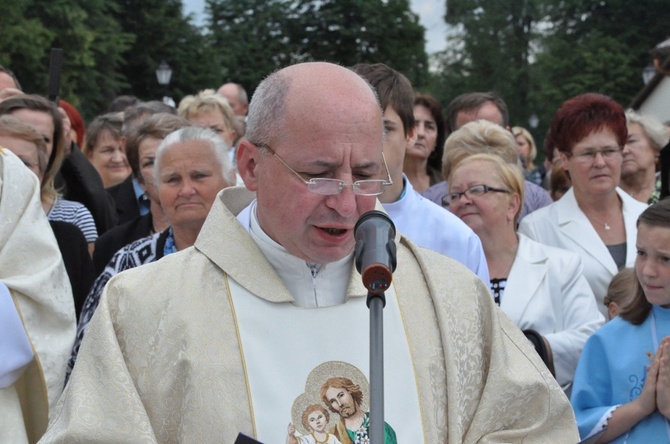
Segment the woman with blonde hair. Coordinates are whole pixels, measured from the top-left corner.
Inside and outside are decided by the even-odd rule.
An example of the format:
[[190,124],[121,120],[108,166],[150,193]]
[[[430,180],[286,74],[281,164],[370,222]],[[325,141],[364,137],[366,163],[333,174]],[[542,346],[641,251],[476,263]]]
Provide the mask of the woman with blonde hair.
[[196,96],[191,95],[184,97],[180,102],[178,108],[178,115],[186,120],[192,125],[208,128],[216,133],[232,148],[236,138],[235,123],[234,115],[232,109],[226,99],[219,95],[213,90],[208,90],[200,91]]
[[[450,135],[445,143],[445,148],[442,161],[443,169],[443,174],[446,179],[449,175],[451,167],[461,159],[468,156],[481,153],[495,154],[503,158],[509,164],[521,167],[515,141],[511,133],[498,125],[484,120],[478,120],[466,124]],[[545,189],[525,179],[523,183],[524,192],[521,211],[518,220],[522,220],[526,215],[537,209],[550,204],[553,201]],[[446,195],[448,191],[448,181],[445,181],[445,188],[441,200],[442,206],[447,207]]]
[[556,379],[565,391],[569,392],[575,370],[583,345],[591,334],[605,322],[598,311],[592,291],[582,273],[583,268],[579,257],[574,253],[540,244],[515,231],[523,196],[523,178],[519,167],[491,154],[475,154],[456,162],[451,168],[449,178],[449,209],[474,230],[482,241],[491,278],[489,284],[496,302],[521,330],[539,334],[545,343],[543,349],[547,349],[548,367],[553,363]]
[[538,167],[534,162],[537,155],[537,148],[533,137],[529,131],[522,127],[516,126],[511,129],[517,145],[517,149],[523,165],[524,171],[525,179],[541,186],[544,179],[544,172],[542,167]]
[[[238,134],[236,129],[239,125],[235,120],[235,116],[229,103],[226,99],[209,88],[200,92],[196,96],[191,95],[184,97],[179,104],[178,111],[178,115],[186,120],[192,125],[207,128],[218,134],[225,142],[228,149],[228,155],[236,171],[236,148],[235,143],[238,139]],[[238,173],[236,176],[236,184],[241,185],[244,183]]]

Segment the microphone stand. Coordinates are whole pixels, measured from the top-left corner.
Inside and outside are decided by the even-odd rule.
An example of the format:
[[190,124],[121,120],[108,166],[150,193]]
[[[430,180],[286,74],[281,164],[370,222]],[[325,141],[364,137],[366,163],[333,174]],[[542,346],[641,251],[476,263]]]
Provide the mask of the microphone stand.
[[389,287],[392,281],[392,274],[396,267],[395,227],[389,216],[382,212],[373,210],[363,214],[359,219],[354,229],[356,242],[355,255],[356,268],[361,274],[364,286],[368,289],[367,304],[370,311],[370,391],[369,424],[368,432],[371,444],[384,444],[384,379],[383,326],[383,309],[386,303],[386,298],[384,293]]
[[383,311],[386,301],[384,292],[378,293],[369,292],[367,298],[367,305],[370,311],[370,401],[369,434],[371,444],[384,444],[384,376]]

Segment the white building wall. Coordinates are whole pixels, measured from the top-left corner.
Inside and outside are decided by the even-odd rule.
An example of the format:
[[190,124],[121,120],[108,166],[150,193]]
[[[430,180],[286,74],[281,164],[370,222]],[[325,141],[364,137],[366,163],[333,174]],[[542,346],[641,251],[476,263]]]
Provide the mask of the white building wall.
[[662,122],[670,121],[670,77],[665,76],[663,79],[640,107],[638,111],[641,114],[654,116]]

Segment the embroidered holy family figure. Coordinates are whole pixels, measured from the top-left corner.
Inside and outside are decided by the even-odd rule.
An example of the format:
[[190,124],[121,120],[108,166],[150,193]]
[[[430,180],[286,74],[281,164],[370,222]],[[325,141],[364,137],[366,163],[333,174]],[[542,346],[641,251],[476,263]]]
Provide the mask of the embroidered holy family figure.
[[[355,366],[342,362],[329,362],[321,365],[312,371],[307,380],[305,393],[297,397],[293,404],[291,416],[293,420],[288,426],[286,444],[369,444],[369,413],[367,404],[369,384],[366,378]],[[385,443],[390,444],[397,444],[396,433],[389,424],[384,423]],[[338,376],[331,376],[324,380],[326,373]],[[295,424],[303,430],[297,431]],[[328,372],[335,369],[336,373]]]

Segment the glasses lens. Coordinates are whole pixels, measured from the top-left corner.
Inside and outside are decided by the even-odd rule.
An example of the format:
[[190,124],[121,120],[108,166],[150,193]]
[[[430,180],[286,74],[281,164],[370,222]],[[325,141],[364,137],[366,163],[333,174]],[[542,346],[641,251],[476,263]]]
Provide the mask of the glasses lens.
[[342,181],[334,179],[316,178],[306,182],[308,186],[308,190],[314,193],[324,195],[330,195],[339,194],[342,182]]
[[354,193],[361,195],[365,195],[370,196],[377,195],[381,194],[383,189],[384,181],[380,180],[365,180],[355,182],[353,187]]
[[346,184],[342,181],[337,179],[315,178],[306,182],[309,191],[321,195],[335,195],[340,193],[345,188],[343,187],[351,186],[354,194],[366,196],[375,196],[382,193],[385,182],[382,180],[373,180],[359,181],[352,184]]
[[444,201],[448,204],[456,202],[460,197],[462,195],[459,193],[452,193],[445,196]]
[[472,187],[467,190],[466,189],[466,194],[468,197],[475,196],[480,196],[486,193],[486,187],[482,185],[478,185]]

